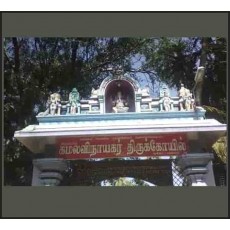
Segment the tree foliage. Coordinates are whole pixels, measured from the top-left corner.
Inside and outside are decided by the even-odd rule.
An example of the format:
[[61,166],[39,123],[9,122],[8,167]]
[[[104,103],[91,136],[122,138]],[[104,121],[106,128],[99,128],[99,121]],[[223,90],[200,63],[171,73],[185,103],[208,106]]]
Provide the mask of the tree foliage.
[[[181,81],[189,88],[193,88],[195,72],[201,62],[206,68],[206,73],[203,96],[204,105],[214,108],[226,115],[226,38],[202,38],[198,37],[190,38],[122,38],[118,37],[104,38],[56,38],[24,37],[4,38],[4,158],[5,184],[12,185],[29,185],[31,181],[32,155],[26,148],[13,138],[14,132],[23,128],[28,125],[37,123],[36,116],[39,111],[44,111],[47,99],[51,92],[60,92],[63,98],[67,97],[71,89],[76,87],[82,98],[88,97],[92,88],[97,88],[105,77],[109,76],[119,68],[138,80],[142,77],[147,78],[154,84],[156,80],[165,82],[172,86],[178,87]],[[221,116],[222,122],[227,116]]]
[[196,37],[192,38],[161,38],[157,39],[153,38],[145,44],[143,51],[147,62],[143,66],[144,69],[154,70],[160,79],[172,86],[180,87],[180,83],[183,82],[188,88],[193,89],[195,73],[199,66],[203,66],[206,68],[205,77],[203,99],[203,104],[209,106],[215,107],[226,112],[226,81],[227,77],[226,72],[226,39],[222,38],[203,38]]
[[115,178],[101,182],[103,187],[103,185],[108,186],[124,186],[122,187],[127,186],[151,186],[148,183],[140,179],[136,178],[118,177],[120,178]]
[[217,155],[222,162],[226,164],[227,162],[227,137],[225,136],[226,137],[222,137],[217,140],[213,145],[212,147],[215,151],[217,154]]

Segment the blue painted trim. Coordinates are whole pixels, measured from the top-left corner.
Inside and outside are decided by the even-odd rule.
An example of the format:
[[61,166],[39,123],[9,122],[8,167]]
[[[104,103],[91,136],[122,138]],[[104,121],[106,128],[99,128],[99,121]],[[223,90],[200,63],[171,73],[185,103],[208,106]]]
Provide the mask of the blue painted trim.
[[201,110],[196,110],[198,111],[182,111],[160,112],[144,112],[136,113],[138,112],[118,113],[96,114],[87,114],[65,115],[57,115],[53,116],[49,115],[45,116],[37,116],[37,120],[41,123],[62,122],[73,122],[92,121],[97,121],[118,120],[128,120],[133,119],[131,120],[140,119],[165,119],[179,118],[177,119],[184,118],[192,118],[196,120],[200,119],[198,118],[203,118],[205,113],[205,110],[199,111]]

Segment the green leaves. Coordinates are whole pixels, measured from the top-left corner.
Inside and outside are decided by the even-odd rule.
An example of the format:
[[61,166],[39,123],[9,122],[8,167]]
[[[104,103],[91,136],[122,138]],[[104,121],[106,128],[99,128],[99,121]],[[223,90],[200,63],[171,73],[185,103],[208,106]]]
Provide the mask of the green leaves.
[[220,138],[213,144],[213,146],[212,147],[216,153],[219,159],[225,164],[227,163],[227,137],[225,136]]
[[103,182],[102,183],[103,186],[149,186],[149,184],[142,180],[137,178],[121,177],[117,178],[115,178],[113,179],[107,180]]
[[206,111],[206,118],[213,118],[223,123],[226,123],[226,115],[227,115],[225,110],[222,110],[218,109],[215,107],[203,105],[203,107]]

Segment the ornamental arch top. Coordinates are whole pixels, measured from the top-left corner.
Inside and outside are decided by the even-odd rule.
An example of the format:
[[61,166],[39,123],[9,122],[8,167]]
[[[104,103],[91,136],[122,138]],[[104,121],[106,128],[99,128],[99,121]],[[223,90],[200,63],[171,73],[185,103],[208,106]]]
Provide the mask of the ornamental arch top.
[[101,84],[99,89],[100,89],[101,94],[104,94],[107,86],[112,82],[115,81],[125,81],[129,83],[133,88],[133,90],[137,93],[140,88],[140,86],[138,82],[137,81],[126,74],[124,75],[120,75],[110,76],[104,79]]
[[[57,93],[52,94],[48,100],[47,105],[47,110],[38,114],[38,117],[44,116],[65,115],[94,114],[117,113],[125,113],[130,112],[134,113],[147,112],[165,112],[186,111],[195,112],[195,102],[192,93],[182,85],[177,97],[171,97],[168,89],[165,85],[160,91],[159,97],[153,98],[150,95],[149,88],[141,88],[138,82],[127,74],[121,75],[122,74],[117,75],[115,74],[104,79],[98,89],[92,89],[90,98],[87,100],[80,100],[80,96],[76,88],[73,89],[69,96],[69,100],[67,103],[61,100],[61,96]],[[182,91],[187,93],[182,94]]]

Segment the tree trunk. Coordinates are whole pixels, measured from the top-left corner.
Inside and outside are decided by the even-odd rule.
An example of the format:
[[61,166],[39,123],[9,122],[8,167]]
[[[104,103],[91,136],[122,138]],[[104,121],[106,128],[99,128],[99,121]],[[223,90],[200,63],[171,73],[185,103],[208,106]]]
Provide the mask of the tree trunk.
[[[204,81],[205,72],[204,73],[199,75],[199,78],[195,78],[194,95],[195,93],[196,106],[202,106],[202,97]],[[200,66],[198,67],[206,67],[207,56],[207,52],[208,38],[203,38],[201,42],[202,43],[200,61]],[[203,70],[205,71],[205,69]]]

